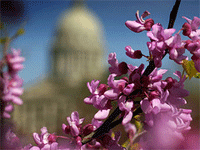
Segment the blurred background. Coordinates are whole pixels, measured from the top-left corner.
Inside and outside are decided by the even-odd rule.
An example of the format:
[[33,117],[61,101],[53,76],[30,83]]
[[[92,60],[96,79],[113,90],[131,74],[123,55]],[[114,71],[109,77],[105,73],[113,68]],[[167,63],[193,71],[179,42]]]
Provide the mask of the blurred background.
[[[46,126],[51,134],[54,132],[61,134],[61,127],[62,123],[67,124],[66,117],[70,115],[72,111],[78,110],[80,117],[86,118],[84,123],[89,123],[94,114],[98,110],[83,103],[83,99],[90,95],[86,83],[94,79],[99,79],[102,83],[106,83],[109,74],[107,60],[109,53],[116,52],[119,62],[124,61],[130,64],[139,66],[141,62],[148,66],[146,59],[134,60],[126,56],[124,48],[129,45],[135,50],[141,50],[144,54],[148,55],[148,50],[146,44],[149,39],[144,32],[137,34],[129,30],[125,25],[125,21],[130,20],[136,20],[135,15],[136,11],[140,10],[140,16],[146,9],[151,13],[150,18],[153,18],[156,23],[160,22],[166,29],[168,24],[170,12],[174,4],[174,0],[163,1],[163,0],[156,1],[148,0],[143,1],[135,0],[126,1],[122,0],[117,1],[113,0],[107,1],[103,0],[73,1],[62,0],[54,1],[44,0],[40,1],[34,0],[15,0],[7,1],[1,0],[1,20],[4,24],[9,34],[12,35],[20,28],[25,28],[25,34],[19,37],[11,43],[10,47],[21,49],[22,54],[25,58],[24,67],[20,74],[24,81],[24,93],[22,97],[24,104],[21,106],[15,106],[15,110],[12,116],[12,121],[15,125],[16,131],[20,137],[25,137],[24,144],[31,142],[33,132],[40,132],[40,128]],[[193,120],[191,124],[193,129],[189,132],[199,132],[199,102],[200,98],[199,93],[199,85],[200,83],[198,79],[192,79],[186,82],[185,88],[191,92],[190,96],[186,98],[188,103],[186,107],[193,110],[192,114]],[[193,19],[193,15],[199,17],[200,3],[198,0],[183,1],[180,4],[178,15],[174,25],[177,33],[186,21],[181,17],[184,16]],[[169,60],[167,56],[163,61],[162,69],[169,69],[164,78],[171,76],[177,78],[171,74],[177,70],[182,71],[180,66]],[[1,30],[1,36],[4,37],[6,33],[5,30]],[[186,53],[189,57],[191,54]]]

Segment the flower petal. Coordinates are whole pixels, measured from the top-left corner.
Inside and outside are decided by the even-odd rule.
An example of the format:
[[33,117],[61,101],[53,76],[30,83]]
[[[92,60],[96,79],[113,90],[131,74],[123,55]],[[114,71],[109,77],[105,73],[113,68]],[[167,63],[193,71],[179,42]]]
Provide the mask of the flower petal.
[[41,145],[42,143],[42,142],[40,138],[38,133],[33,133],[33,138],[35,142],[37,145]]
[[100,110],[95,114],[94,118],[97,119],[101,120],[106,119],[109,114],[110,110],[111,109],[102,109],[104,110]]
[[130,122],[132,118],[133,114],[130,110],[127,114],[126,113],[122,121],[122,125],[124,125]]
[[109,99],[114,100],[118,98],[118,94],[114,89],[110,89],[112,90],[109,90],[104,93],[105,97]]

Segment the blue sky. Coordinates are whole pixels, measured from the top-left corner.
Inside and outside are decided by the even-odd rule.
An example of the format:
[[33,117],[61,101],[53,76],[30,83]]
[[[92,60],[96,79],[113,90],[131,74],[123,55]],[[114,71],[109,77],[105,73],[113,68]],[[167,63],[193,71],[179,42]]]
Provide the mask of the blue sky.
[[[174,4],[174,0],[162,1],[163,0],[155,1],[147,0],[143,1],[135,0],[128,0],[130,1],[122,0],[117,1],[113,0],[107,1],[88,0],[87,3],[88,8],[98,16],[103,25],[104,29],[104,35],[106,42],[107,55],[104,57],[106,62],[108,53],[113,52],[117,52],[117,57],[119,61],[125,61],[134,65],[138,65],[142,62],[147,65],[146,59],[134,60],[127,57],[124,50],[125,46],[130,45],[134,50],[140,49],[143,53],[148,55],[148,51],[146,43],[150,39],[146,36],[146,32],[136,34],[129,30],[124,24],[126,20],[135,20],[135,14],[138,9],[141,15],[146,9],[151,13],[150,18],[153,18],[156,23],[159,22],[163,25],[164,28],[167,28],[169,17],[170,12]],[[26,33],[13,42],[11,46],[18,49],[19,48],[21,49],[23,54],[26,58],[25,66],[24,70],[19,74],[24,80],[25,88],[36,82],[44,78],[48,71],[49,67],[49,52],[51,48],[52,38],[53,32],[57,26],[57,22],[60,16],[63,12],[69,8],[70,1],[66,1],[62,0],[54,1],[42,0],[44,1],[25,1],[25,8],[27,12],[25,19],[24,26]],[[182,1],[180,5],[179,11],[177,17],[174,27],[178,32],[182,25],[186,21],[181,17],[184,16],[193,19],[193,15],[199,17],[200,4],[198,0],[190,0],[186,1]],[[176,64],[169,60],[168,59],[168,55],[163,61],[163,68],[170,68]],[[19,25],[15,26],[17,27],[12,27],[11,33],[15,31]]]

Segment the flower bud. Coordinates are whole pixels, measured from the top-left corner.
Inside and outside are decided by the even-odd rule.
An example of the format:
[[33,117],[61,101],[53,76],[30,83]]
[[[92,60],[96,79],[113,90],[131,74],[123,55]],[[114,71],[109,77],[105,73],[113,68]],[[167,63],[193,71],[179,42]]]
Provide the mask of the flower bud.
[[126,53],[126,55],[130,57],[131,58],[135,59],[139,59],[143,56],[140,50],[134,50],[130,47],[132,46],[127,46],[125,47]]
[[70,133],[70,126],[68,124],[65,128],[65,133],[68,134]]
[[188,23],[184,23],[182,27],[183,31],[183,35],[188,36],[190,35],[192,28],[191,30],[191,25]]
[[165,81],[167,82],[167,84],[165,88],[166,89],[170,89],[173,85],[175,81],[174,80],[172,77],[168,77]]
[[50,144],[51,143],[56,142],[57,136],[55,134],[51,134],[48,136],[48,140]]
[[158,97],[159,95],[156,91],[152,91],[151,93],[150,91],[149,101],[150,101]]
[[81,137],[79,136],[76,137],[76,142],[80,147],[82,145],[81,141],[82,141]]
[[186,40],[185,43],[184,48],[188,49],[188,45],[193,42],[190,40]]
[[145,27],[147,31],[150,31],[152,27],[154,24],[154,20],[151,18],[147,19],[146,19],[144,24],[144,28]]
[[100,84],[98,88],[97,88],[99,92],[100,96],[101,94],[102,96],[107,89],[109,87],[105,84]]
[[83,129],[83,135],[86,136],[90,134],[92,131],[93,133],[94,128],[92,124],[88,124],[84,126]]
[[125,62],[121,62],[118,66],[119,72],[122,74],[126,74],[128,71],[128,67],[126,63]]
[[134,53],[134,55],[136,59],[140,59],[143,55],[142,56],[141,50],[136,50]]
[[106,148],[107,147],[111,144],[109,143],[112,142],[112,138],[107,134],[106,134],[102,136],[101,136],[98,138],[96,140],[101,143],[102,146]]

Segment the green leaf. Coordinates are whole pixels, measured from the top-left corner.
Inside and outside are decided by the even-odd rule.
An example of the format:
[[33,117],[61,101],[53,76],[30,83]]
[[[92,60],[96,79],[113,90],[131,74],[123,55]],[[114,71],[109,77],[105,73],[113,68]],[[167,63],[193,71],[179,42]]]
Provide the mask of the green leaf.
[[25,32],[26,31],[22,28],[20,28],[19,30],[18,28],[17,34],[20,35],[24,34]]
[[134,143],[130,148],[130,150],[140,150],[141,148],[140,144],[138,143]]
[[111,134],[112,139],[113,138],[115,138],[115,133],[113,131]]
[[195,75],[194,76],[194,77],[200,79],[200,72],[199,72]]
[[193,60],[189,61],[187,60],[183,60],[183,64],[182,65],[190,80],[193,76],[194,78],[198,72],[195,68]]
[[143,125],[141,121],[141,115],[138,115],[134,116],[135,121],[134,119],[134,124],[136,127],[139,133],[140,132],[141,132],[143,128]]
[[122,145],[122,147],[127,147],[130,143],[130,139],[126,140]]
[[7,37],[2,37],[4,38],[0,38],[0,42],[1,44],[5,44],[8,39],[9,41],[9,38]]

